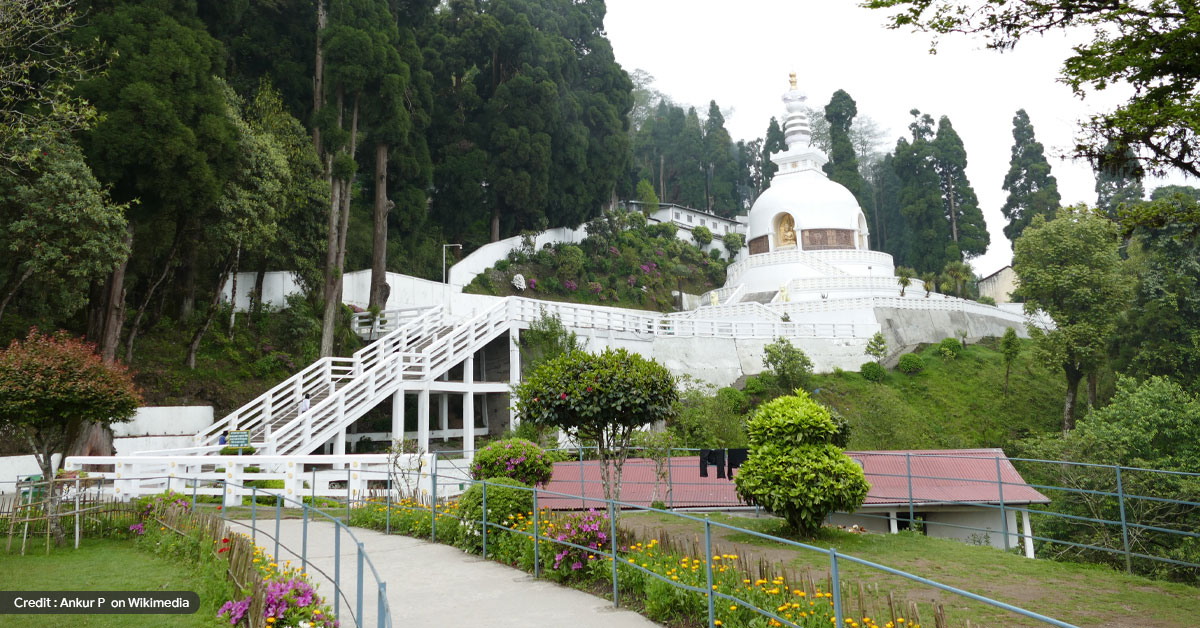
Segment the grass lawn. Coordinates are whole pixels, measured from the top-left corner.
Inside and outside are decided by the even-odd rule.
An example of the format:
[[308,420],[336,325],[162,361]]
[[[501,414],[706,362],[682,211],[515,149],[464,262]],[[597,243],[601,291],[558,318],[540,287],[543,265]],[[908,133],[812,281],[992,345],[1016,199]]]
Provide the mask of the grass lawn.
[[129,590],[133,591],[172,590],[196,591],[200,596],[200,609],[192,615],[5,615],[0,623],[7,628],[45,628],[51,626],[118,628],[171,626],[184,628],[217,626],[216,612],[226,600],[215,590],[207,590],[190,566],[175,564],[148,552],[137,549],[132,540],[84,539],[79,550],[72,549],[70,545],[55,549],[48,556],[38,549],[25,555],[0,553],[0,590]]
[[[896,535],[858,534],[825,528],[816,539],[800,540],[806,544],[828,548],[936,581],[1080,626],[1111,627],[1159,627],[1193,625],[1200,613],[1200,588],[1124,574],[1101,566],[1027,559],[1014,553],[907,533]],[[943,605],[951,626],[965,626],[968,619],[973,626],[1041,626],[1045,624],[898,577],[884,574],[877,570],[841,561],[838,566],[842,577],[894,592],[897,597],[925,604],[921,607],[924,624],[933,625],[928,602],[934,599]],[[778,565],[786,565],[801,573],[809,571],[823,582],[829,566],[828,556],[716,527],[712,535],[721,552],[737,553],[756,565],[760,559]],[[641,539],[653,538],[655,530],[664,529],[674,539],[703,539],[703,524],[654,513],[629,514],[621,517],[621,527],[634,531]],[[756,518],[719,513],[711,515],[711,520],[778,536],[782,535],[780,519]],[[847,609],[857,610],[856,596],[850,596]]]

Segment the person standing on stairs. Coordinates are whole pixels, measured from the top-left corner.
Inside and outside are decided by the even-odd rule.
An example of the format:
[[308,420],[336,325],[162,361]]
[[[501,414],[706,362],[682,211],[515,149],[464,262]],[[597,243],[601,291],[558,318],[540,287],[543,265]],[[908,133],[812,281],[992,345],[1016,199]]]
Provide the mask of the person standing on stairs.
[[301,401],[299,402],[297,415],[299,415],[309,410],[311,403],[310,399],[310,395],[306,393]]

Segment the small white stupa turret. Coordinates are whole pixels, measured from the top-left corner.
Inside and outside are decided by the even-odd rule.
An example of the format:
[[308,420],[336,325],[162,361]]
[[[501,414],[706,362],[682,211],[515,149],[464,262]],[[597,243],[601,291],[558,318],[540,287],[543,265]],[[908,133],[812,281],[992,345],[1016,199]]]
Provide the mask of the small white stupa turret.
[[783,95],[786,112],[783,127],[787,147],[785,151],[770,157],[780,168],[776,176],[801,170],[815,170],[819,172],[828,159],[823,152],[811,144],[811,129],[806,94],[797,88],[796,73],[790,73],[791,90]]

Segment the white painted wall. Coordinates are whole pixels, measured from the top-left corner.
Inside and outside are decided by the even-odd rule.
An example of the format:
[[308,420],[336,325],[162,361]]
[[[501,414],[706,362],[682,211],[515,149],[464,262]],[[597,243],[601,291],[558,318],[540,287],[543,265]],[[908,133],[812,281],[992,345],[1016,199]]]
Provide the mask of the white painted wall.
[[150,451],[157,451],[165,449],[179,449],[195,447],[195,433],[188,435],[114,437],[113,444],[117,455],[130,455]]
[[[41,475],[41,470],[34,455],[24,455],[22,456],[8,456],[0,457],[0,494],[14,492],[14,482],[20,477],[31,475]],[[61,455],[55,454],[53,458],[55,462],[59,461]]]
[[185,435],[190,438],[211,425],[214,420],[213,406],[165,406],[163,407],[139,407],[134,417],[128,422],[112,424],[112,430],[115,438],[154,436]]

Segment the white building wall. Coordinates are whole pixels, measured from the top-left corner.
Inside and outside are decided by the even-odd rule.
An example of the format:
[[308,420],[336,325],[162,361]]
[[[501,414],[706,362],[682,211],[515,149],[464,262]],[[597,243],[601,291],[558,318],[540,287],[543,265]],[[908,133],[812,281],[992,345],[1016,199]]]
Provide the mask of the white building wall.
[[[15,489],[15,483],[18,478],[33,475],[38,475],[42,473],[36,459],[33,455],[24,455],[22,456],[8,456],[0,457],[0,494],[13,493]],[[59,461],[61,455],[55,454],[53,458],[55,462]]]
[[214,420],[213,406],[152,406],[138,408],[131,421],[111,424],[114,436],[118,438],[127,437],[185,435],[191,437],[210,426]]

